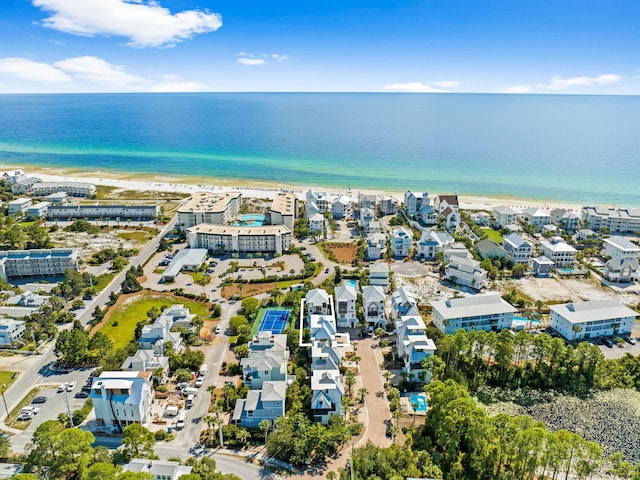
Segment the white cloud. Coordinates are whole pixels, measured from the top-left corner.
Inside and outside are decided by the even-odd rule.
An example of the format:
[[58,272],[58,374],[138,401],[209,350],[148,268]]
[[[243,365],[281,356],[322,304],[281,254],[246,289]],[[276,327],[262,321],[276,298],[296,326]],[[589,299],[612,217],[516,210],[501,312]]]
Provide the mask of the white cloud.
[[452,80],[447,80],[449,81],[444,81],[430,82],[430,85],[437,87],[446,88],[457,88],[461,85],[462,81]]
[[552,78],[549,84],[537,85],[541,88],[554,91],[563,90],[578,86],[584,86],[605,85],[618,82],[623,78],[619,75],[615,74],[604,74],[593,77],[588,77],[584,76],[578,77],[563,78],[558,76]]
[[218,30],[222,25],[222,17],[216,13],[212,13],[207,10],[187,10],[172,14],[170,10],[160,6],[159,1],[153,0],[32,0],[34,6],[52,14],[43,21],[43,26],[72,34],[84,36],[104,35],[109,36],[121,36],[130,39],[129,45],[137,47],[152,47],[169,46],[198,34]]
[[415,93],[439,93],[446,92],[446,90],[439,89],[427,84],[420,82],[411,82],[413,83],[396,84],[392,84],[383,86],[382,90],[394,92]]
[[252,53],[245,52],[241,52],[236,55],[238,57],[236,61],[243,65],[252,66],[256,66],[263,65],[267,63],[271,60],[280,61],[285,61],[289,59],[288,55],[284,54],[276,54],[278,53],[270,54],[261,54],[257,55]]
[[237,59],[237,62],[243,65],[254,66],[263,65],[266,63],[264,59],[258,58],[241,57]]
[[207,86],[198,82],[181,80],[177,75],[163,75],[163,80],[151,86],[148,90],[150,92],[195,92],[207,90]]
[[69,82],[71,79],[69,76],[59,69],[46,63],[38,62],[23,58],[9,57],[0,59],[0,75],[8,76],[22,80],[33,81],[48,84],[56,84]]
[[520,94],[525,93],[531,93],[533,88],[531,85],[506,85],[508,86],[498,87],[498,91],[502,93]]
[[100,85],[114,89],[130,89],[147,85],[149,82],[142,78],[125,72],[125,67],[111,64],[100,58],[92,56],[85,56],[81,57],[75,57],[56,62],[54,66],[80,79],[85,80],[91,83]]
[[[186,92],[205,91],[208,87],[200,82],[185,80],[176,75],[163,75],[158,79],[150,79],[128,73],[125,66],[114,65],[98,57],[92,56],[65,58],[52,64],[43,63],[21,58],[0,58],[0,77],[6,76],[40,83],[48,92],[69,91],[86,91],[109,92],[135,91],[140,92]],[[12,88],[17,92],[27,92],[35,90],[29,85],[24,88]],[[62,87],[52,88],[53,83]]]

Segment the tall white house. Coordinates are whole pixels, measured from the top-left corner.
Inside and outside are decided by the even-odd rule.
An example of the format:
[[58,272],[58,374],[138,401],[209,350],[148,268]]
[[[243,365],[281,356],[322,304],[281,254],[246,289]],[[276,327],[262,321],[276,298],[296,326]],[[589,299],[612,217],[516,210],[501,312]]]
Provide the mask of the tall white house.
[[528,265],[531,259],[533,247],[531,243],[525,240],[518,234],[513,233],[503,238],[503,247],[508,254],[510,259],[514,263],[522,263]]
[[572,340],[613,335],[629,335],[638,313],[623,305],[615,298],[607,299],[554,305],[550,305],[551,315],[551,327],[568,340]]
[[97,427],[117,428],[120,432],[128,425],[135,423],[146,425],[150,419],[150,411],[152,399],[152,393],[150,380],[151,372],[113,371],[105,371],[98,377],[94,378],[90,393],[95,413]]
[[473,297],[457,298],[431,302],[432,308],[432,321],[435,326],[446,334],[450,334],[461,328],[467,331],[475,330],[496,331],[511,327],[516,309],[498,295],[478,295]]
[[403,227],[398,227],[392,231],[391,240],[391,245],[393,253],[395,257],[407,257],[411,250],[413,242],[413,235],[411,231]]
[[471,287],[477,290],[481,290],[486,286],[487,280],[487,271],[480,267],[480,262],[471,258],[458,257],[450,257],[450,261],[445,268],[445,278],[457,284]]
[[506,206],[495,206],[492,211],[496,224],[501,227],[507,227],[508,225],[512,225],[516,223],[518,214],[515,210],[510,207]]
[[620,236],[613,236],[603,240],[603,254],[614,259],[638,259],[640,252],[640,248],[639,246]]
[[550,260],[558,267],[572,267],[576,260],[577,250],[573,247],[565,242],[561,237],[554,237],[549,241],[543,239],[540,243],[540,247],[542,254]]

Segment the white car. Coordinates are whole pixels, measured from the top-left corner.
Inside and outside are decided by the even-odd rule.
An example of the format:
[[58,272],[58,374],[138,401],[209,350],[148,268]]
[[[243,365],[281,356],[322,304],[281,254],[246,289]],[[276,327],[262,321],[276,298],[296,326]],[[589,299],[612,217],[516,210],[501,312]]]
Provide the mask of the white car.
[[61,384],[60,385],[57,391],[58,393],[63,392],[67,389],[69,383],[65,382]]
[[217,326],[215,330],[215,334],[220,334],[221,332],[221,327],[219,326]]
[[199,388],[203,385],[204,377],[205,376],[200,376],[196,379],[195,386],[195,387]]
[[22,412],[18,415],[17,420],[21,421],[25,421],[30,420],[34,417],[35,414],[32,412]]
[[73,381],[69,383],[68,384],[66,388],[67,392],[72,392],[75,388],[77,383],[75,382],[77,381]]
[[28,406],[22,408],[20,413],[21,415],[26,413],[27,414],[37,415],[40,411],[40,408],[36,407]]

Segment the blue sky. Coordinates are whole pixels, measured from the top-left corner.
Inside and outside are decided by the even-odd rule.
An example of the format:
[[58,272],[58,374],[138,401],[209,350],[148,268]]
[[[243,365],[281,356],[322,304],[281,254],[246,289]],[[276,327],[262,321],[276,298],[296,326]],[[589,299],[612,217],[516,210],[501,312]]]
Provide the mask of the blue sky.
[[340,0],[258,0],[1,0],[0,5],[0,93],[51,92],[264,91],[456,92],[616,94],[640,94],[640,0],[426,0],[422,1]]

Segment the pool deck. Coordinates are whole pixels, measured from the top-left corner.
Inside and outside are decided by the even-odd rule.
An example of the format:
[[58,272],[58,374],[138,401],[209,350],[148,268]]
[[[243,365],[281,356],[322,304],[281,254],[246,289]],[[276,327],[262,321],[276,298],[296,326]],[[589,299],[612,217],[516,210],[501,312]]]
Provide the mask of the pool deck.
[[[401,394],[400,400],[400,408],[403,413],[414,415],[414,411],[411,402],[411,397],[415,395],[419,395],[423,396],[428,400],[426,393],[422,392],[409,392]],[[415,416],[426,416],[427,411],[421,412],[423,411],[415,411]]]

